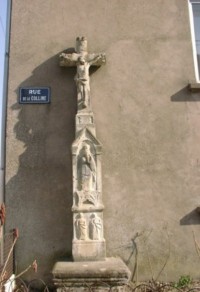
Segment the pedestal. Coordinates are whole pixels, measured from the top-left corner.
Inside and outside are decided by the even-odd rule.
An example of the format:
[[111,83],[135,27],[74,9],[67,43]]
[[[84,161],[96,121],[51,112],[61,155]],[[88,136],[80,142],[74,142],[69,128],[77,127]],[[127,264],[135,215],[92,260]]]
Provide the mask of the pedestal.
[[79,262],[57,262],[53,269],[53,278],[54,284],[58,292],[69,292],[95,291],[99,292],[112,291],[121,292],[126,290],[126,285],[130,279],[131,273],[127,267],[120,258],[107,258],[103,261]]

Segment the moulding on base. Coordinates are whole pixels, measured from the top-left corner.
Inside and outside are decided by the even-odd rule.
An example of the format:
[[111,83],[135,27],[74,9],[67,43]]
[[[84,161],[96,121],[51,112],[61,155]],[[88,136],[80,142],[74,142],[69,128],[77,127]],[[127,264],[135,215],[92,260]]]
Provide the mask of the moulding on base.
[[89,286],[90,287],[96,290],[93,291],[110,291],[111,286],[113,291],[119,292],[125,291],[126,285],[130,279],[131,275],[130,271],[124,263],[120,258],[107,258],[103,261],[83,262],[57,262],[54,267],[52,272],[54,284],[58,292],[70,291],[71,292],[77,292],[88,291]]

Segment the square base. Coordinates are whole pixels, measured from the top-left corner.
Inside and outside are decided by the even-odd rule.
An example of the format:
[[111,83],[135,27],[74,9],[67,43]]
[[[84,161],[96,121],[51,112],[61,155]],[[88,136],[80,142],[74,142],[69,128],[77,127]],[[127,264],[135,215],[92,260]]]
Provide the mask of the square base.
[[91,262],[57,262],[54,267],[52,272],[53,276],[53,280],[58,292],[70,291],[74,292],[91,291],[90,288],[93,291],[109,291],[113,286],[112,291],[125,291],[126,285],[130,279],[131,273],[127,267],[124,263],[120,258],[107,258],[103,261]]

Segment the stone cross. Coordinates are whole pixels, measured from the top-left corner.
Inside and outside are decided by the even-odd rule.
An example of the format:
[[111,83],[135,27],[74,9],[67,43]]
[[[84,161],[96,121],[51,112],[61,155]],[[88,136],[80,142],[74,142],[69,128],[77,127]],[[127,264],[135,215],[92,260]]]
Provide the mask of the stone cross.
[[88,53],[87,48],[87,41],[85,37],[76,38],[76,47],[75,52],[70,54],[62,53],[60,56],[60,66],[65,67],[77,66],[77,71],[75,77],[77,88],[78,111],[76,115],[76,138],[72,145],[73,186],[73,204],[72,208],[73,216],[73,235],[72,252],[74,261],[96,261],[105,259],[106,253],[106,248],[103,227],[103,210],[101,178],[101,152],[102,146],[96,137],[93,113],[91,107],[90,84],[89,70],[90,66],[99,66],[105,63],[105,54],[101,53],[97,54]]
[[71,54],[62,53],[60,56],[60,66],[65,67],[69,67],[76,66],[77,68],[77,72],[75,77],[75,81],[77,86],[77,88],[78,110],[90,110],[91,106],[90,86],[90,82],[89,71],[90,66],[100,66],[106,62],[105,54],[99,53],[100,54],[92,53],[88,53],[87,48],[87,41],[85,37],[78,37],[76,40],[76,52]]
[[99,292],[110,290],[119,292],[126,291],[126,284],[130,278],[131,274],[120,258],[106,258],[106,242],[104,238],[103,209],[104,210],[102,195],[102,185],[101,160],[102,148],[101,144],[96,137],[94,119],[91,104],[89,72],[90,66],[99,66],[105,63],[105,54],[89,54],[87,51],[87,40],[83,37],[76,39],[76,48],[75,53],[70,54],[62,53],[60,56],[60,65],[65,67],[76,66],[77,68],[75,79],[77,87],[78,107],[78,111],[76,115],[76,137],[72,145],[73,197],[73,204],[72,208],[73,216],[73,233],[72,250],[73,262],[57,262],[53,269],[54,283],[57,288],[57,292],[67,291],[80,292],[92,288]]

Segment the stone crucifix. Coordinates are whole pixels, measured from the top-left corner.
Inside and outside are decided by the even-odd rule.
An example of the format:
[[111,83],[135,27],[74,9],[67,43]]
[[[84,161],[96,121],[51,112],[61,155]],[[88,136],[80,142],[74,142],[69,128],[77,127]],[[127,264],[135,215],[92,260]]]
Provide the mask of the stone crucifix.
[[77,87],[77,92],[78,110],[76,116],[76,128],[75,139],[72,145],[73,198],[73,204],[72,208],[73,216],[73,232],[72,253],[74,261],[88,261],[104,260],[106,256],[106,243],[104,238],[103,221],[103,212],[102,189],[101,158],[102,148],[101,143],[97,140],[93,113],[91,108],[90,79],[89,72],[90,66],[100,66],[106,62],[106,58],[104,53],[88,53],[87,45],[87,41],[85,37],[77,37],[75,52],[70,54],[63,52],[59,57],[61,67],[77,67],[77,71],[74,79]]
[[95,291],[104,291],[111,287],[113,291],[125,291],[125,286],[129,279],[131,274],[120,258],[106,258],[106,241],[104,237],[104,225],[103,212],[104,208],[102,190],[102,173],[101,168],[102,144],[97,140],[93,113],[91,106],[90,85],[89,70],[90,66],[99,66],[105,63],[105,54],[89,54],[87,50],[87,40],[83,37],[76,39],[76,47],[75,52],[71,54],[63,53],[60,56],[60,66],[67,67],[76,66],[77,68],[75,79],[77,87],[78,105],[78,109],[76,116],[75,139],[72,144],[72,167],[73,189],[73,203],[72,207],[73,221],[73,229],[72,252],[73,262],[57,262],[53,269],[53,280],[58,292],[64,291],[72,291],[80,292],[91,287],[95,287]]
[[78,37],[76,40],[76,48],[75,53],[68,54],[64,53],[63,52],[60,56],[60,66],[63,67],[72,67],[76,66],[77,68],[77,72],[75,78],[74,77],[77,87],[78,110],[90,110],[91,104],[90,87],[90,83],[89,70],[90,66],[100,66],[106,62],[105,54],[101,53],[98,54],[94,53],[88,53],[87,48],[87,39],[84,37]]

